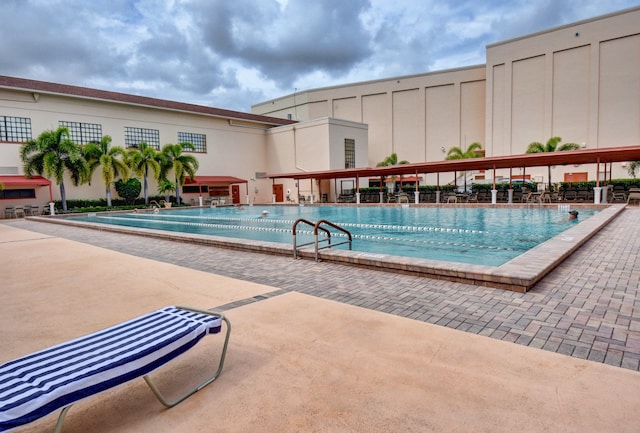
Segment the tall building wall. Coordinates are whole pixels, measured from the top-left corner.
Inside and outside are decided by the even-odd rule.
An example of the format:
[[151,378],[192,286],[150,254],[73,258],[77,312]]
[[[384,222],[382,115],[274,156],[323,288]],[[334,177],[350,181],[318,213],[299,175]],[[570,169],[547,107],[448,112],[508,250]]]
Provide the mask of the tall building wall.
[[[369,125],[369,163],[374,164],[393,152],[412,162],[442,160],[450,147],[459,146],[463,149],[473,142],[481,142],[488,156],[523,154],[532,141],[545,142],[552,136],[561,136],[564,142],[575,142],[587,148],[597,148],[640,144],[640,7],[637,7],[487,46],[487,61],[486,65],[309,90],[297,94],[298,114],[331,116],[363,122]],[[283,117],[296,109],[293,98],[289,95],[253,106],[254,113]],[[614,175],[625,176],[627,171],[619,163],[614,169]],[[545,176],[546,169],[541,171],[535,175]],[[595,169],[589,176],[595,178]]]
[[[473,142],[484,143],[485,126],[484,65],[451,70],[312,90],[299,93],[292,95],[255,105],[252,112],[266,115],[285,118],[306,115],[325,116],[369,124],[369,165],[375,165],[393,152],[397,153],[399,158],[413,162],[443,159],[445,155],[440,149],[456,146],[464,147]],[[299,120],[311,120],[300,116]],[[440,119],[433,122],[433,117]]]

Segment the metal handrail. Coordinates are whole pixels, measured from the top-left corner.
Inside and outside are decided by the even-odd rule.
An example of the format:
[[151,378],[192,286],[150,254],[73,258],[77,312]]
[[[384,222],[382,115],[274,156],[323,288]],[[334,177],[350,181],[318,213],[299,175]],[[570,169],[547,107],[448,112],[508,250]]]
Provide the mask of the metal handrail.
[[[293,251],[294,259],[298,259],[297,251],[299,247],[305,246],[313,244],[315,248],[315,258],[316,262],[319,261],[318,253],[320,249],[336,246],[348,243],[350,251],[352,248],[352,236],[349,231],[327,220],[318,220],[315,224],[305,219],[301,218],[294,222],[292,229],[293,243]],[[297,244],[296,228],[299,223],[303,223],[314,227],[314,241],[298,245]],[[331,232],[326,228],[321,226],[324,224],[327,225],[346,234],[348,239],[344,241],[331,244]],[[326,234],[326,239],[319,239],[318,234],[320,230]],[[327,246],[320,247],[319,242],[327,242]]]
[[[316,262],[319,261],[318,253],[320,249],[325,248],[329,248],[340,245],[348,243],[350,251],[352,248],[352,236],[350,232],[342,227],[327,220],[320,220],[316,222],[314,228],[315,250],[315,258]],[[320,225],[325,224],[335,229],[341,231],[347,235],[348,239],[344,241],[332,244],[330,238],[328,239],[329,243],[323,247],[319,247],[318,234],[318,229],[323,230],[329,234],[329,231]]]
[[[312,222],[302,218],[296,220],[293,224],[292,228],[293,244],[293,255],[294,259],[297,259],[297,251],[299,247],[301,247],[317,243],[317,240],[310,242],[298,245],[297,244],[296,228],[299,223],[304,223],[314,228],[314,234],[316,233],[315,224]],[[326,229],[322,229],[326,234],[330,244],[331,233]]]

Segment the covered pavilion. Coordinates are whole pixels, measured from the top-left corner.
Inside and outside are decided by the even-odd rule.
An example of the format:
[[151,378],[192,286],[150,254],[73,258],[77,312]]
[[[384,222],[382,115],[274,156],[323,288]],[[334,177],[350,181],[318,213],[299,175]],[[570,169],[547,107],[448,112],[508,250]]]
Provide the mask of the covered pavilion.
[[[604,173],[605,184],[608,173],[610,181],[611,163],[640,160],[640,146],[619,147],[525,154],[427,162],[378,167],[367,167],[344,169],[268,174],[270,179],[293,179],[297,181],[309,179],[311,183],[311,190],[313,196],[313,180],[333,180],[351,178],[355,178],[356,199],[359,203],[360,178],[381,177],[400,175],[410,175],[418,178],[419,174],[452,172],[476,170],[493,170],[492,203],[496,203],[496,169],[506,169],[534,167],[557,166],[576,164],[596,164],[596,185],[594,193],[594,203],[599,204],[601,196],[600,173]],[[418,201],[418,182],[416,182],[416,204]]]
[[203,186],[208,196],[213,197],[222,196],[226,197],[228,195],[229,187],[232,186],[232,203],[240,203],[240,185],[245,183],[245,193],[248,197],[248,182],[247,180],[231,176],[196,176],[192,179],[187,177],[185,181],[185,186],[197,187],[201,207],[203,204]]

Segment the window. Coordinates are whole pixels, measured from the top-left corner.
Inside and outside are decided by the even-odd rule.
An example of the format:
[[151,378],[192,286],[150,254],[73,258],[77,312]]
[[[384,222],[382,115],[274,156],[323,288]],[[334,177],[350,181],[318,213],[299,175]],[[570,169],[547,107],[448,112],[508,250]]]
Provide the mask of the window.
[[159,130],[151,129],[129,127],[125,127],[125,148],[138,148],[141,142],[146,142],[150,146],[156,149],[156,150],[160,150]]
[[178,132],[178,143],[188,142],[194,145],[195,149],[194,152],[202,153],[206,153],[207,149],[206,148],[206,135],[202,134],[182,132]]
[[17,199],[32,198],[36,198],[35,189],[6,189],[4,190],[0,190],[0,199]]
[[32,139],[31,118],[25,118],[5,116],[0,116],[0,141],[7,142],[23,143]]
[[355,168],[355,139],[344,139],[345,147],[345,168]]
[[208,186],[203,185],[201,186],[195,186],[192,185],[188,186],[183,186],[182,189],[183,193],[200,193],[198,192],[208,193],[209,189]]
[[59,121],[59,126],[65,126],[69,129],[70,139],[77,144],[98,143],[102,140],[102,128],[100,124],[85,123],[66,121]]

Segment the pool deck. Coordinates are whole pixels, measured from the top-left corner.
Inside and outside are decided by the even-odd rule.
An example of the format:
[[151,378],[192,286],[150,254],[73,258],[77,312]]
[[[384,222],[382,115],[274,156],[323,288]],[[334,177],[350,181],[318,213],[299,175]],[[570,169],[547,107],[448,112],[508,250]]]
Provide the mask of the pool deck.
[[[69,412],[64,432],[105,431],[205,431],[213,428],[227,432],[318,431],[355,432],[411,431],[636,432],[640,421],[640,266],[640,208],[627,208],[525,293],[444,280],[385,272],[326,261],[319,262],[166,240],[24,220],[0,223],[0,247],[5,271],[0,290],[5,312],[0,317],[0,362],[174,302],[226,311],[234,327],[227,364],[219,380],[178,407],[164,411],[140,380],[83,402]],[[160,380],[175,385],[174,373],[202,373],[197,351],[176,362]],[[51,431],[54,415],[16,431],[29,432]]]

